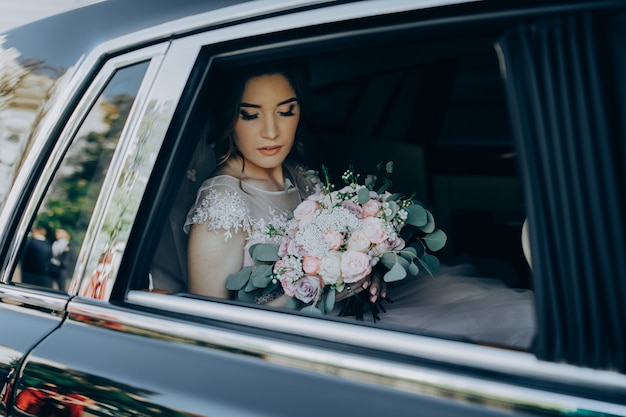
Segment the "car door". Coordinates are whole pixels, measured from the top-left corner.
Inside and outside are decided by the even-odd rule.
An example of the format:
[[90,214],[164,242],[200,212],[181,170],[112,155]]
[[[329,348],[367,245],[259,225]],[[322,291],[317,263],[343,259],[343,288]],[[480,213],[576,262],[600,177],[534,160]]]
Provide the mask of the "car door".
[[[16,379],[25,358],[36,345],[58,327],[66,316],[65,308],[70,297],[68,289],[71,277],[80,267],[79,260],[83,251],[89,251],[85,237],[103,183],[110,181],[119,154],[124,152],[122,136],[136,125],[142,102],[136,98],[146,94],[164,49],[164,45],[108,61],[94,79],[70,117],[58,140],[52,146],[50,157],[41,159],[45,164],[43,170],[35,163],[26,163],[22,169],[22,180],[31,179],[35,185],[31,193],[20,193],[27,201],[18,229],[24,238],[14,240],[12,249],[18,260],[12,269],[4,269],[3,276],[11,278],[1,288],[2,306],[0,310],[2,327],[3,413],[7,413],[11,406],[28,413],[38,415],[57,410],[70,410],[76,401],[71,391],[58,390],[64,385],[54,373],[45,372],[34,377],[37,383],[15,395]],[[63,263],[56,266],[62,269],[53,278],[50,257],[53,252],[54,231],[64,229],[69,235],[69,246],[64,251]],[[35,230],[43,230],[47,237],[39,238]],[[37,143],[33,146],[46,148],[46,144]]]

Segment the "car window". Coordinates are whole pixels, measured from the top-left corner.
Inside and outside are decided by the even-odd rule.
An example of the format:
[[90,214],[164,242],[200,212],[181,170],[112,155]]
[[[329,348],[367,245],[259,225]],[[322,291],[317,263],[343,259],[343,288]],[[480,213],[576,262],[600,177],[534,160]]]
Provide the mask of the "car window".
[[[211,205],[217,201],[197,193],[219,165],[218,145],[210,134],[223,119],[211,117],[219,114],[225,104],[220,93],[227,75],[257,64],[269,66],[296,65],[308,76],[306,123],[301,132],[306,152],[302,166],[316,170],[321,181],[325,180],[322,166],[329,171],[329,181],[340,188],[343,184],[342,174],[350,167],[364,180],[368,174],[377,174],[379,185],[388,174],[392,191],[407,196],[413,195],[428,210],[448,238],[443,248],[434,246],[427,259],[441,265],[441,283],[451,274],[479,282],[492,280],[515,296],[526,297],[524,314],[532,321],[532,288],[521,245],[521,229],[525,217],[521,186],[515,167],[515,154],[506,116],[506,103],[494,43],[497,35],[468,38],[433,40],[409,33],[354,39],[341,44],[330,42],[302,46],[296,55],[286,54],[278,47],[265,55],[213,48],[202,50],[195,72],[205,71],[209,62],[208,74],[198,86],[196,101],[187,109],[189,122],[180,137],[196,138],[195,143],[186,142],[185,167],[170,177],[169,194],[158,206],[171,208],[159,224],[154,255],[144,278],[133,277],[130,288],[202,299],[188,289],[189,269],[188,236],[183,230],[193,215],[194,202],[206,208],[194,214],[211,216]],[[448,327],[424,331],[406,324],[410,314],[427,317],[431,311],[411,312],[398,321],[385,311],[383,302],[374,312],[365,307],[365,323],[411,332],[435,334],[445,338],[464,339]],[[230,301],[240,305],[259,299],[250,286],[238,287],[239,295]],[[348,316],[335,319],[359,323],[359,306],[342,311]],[[231,210],[215,212],[220,221],[238,215],[235,206]],[[421,259],[419,266],[422,275],[430,275],[431,264]],[[406,282],[389,282],[389,287],[401,288]],[[265,265],[262,270],[275,274],[274,269]],[[241,294],[250,287],[252,295]],[[277,286],[277,275],[271,285]],[[206,270],[208,280],[212,271]]]
[[89,111],[56,172],[33,221],[31,230],[24,244],[19,266],[11,282],[63,291],[67,290],[75,266],[78,253],[82,243],[103,182],[113,155],[147,69],[149,63],[144,62],[116,70]]

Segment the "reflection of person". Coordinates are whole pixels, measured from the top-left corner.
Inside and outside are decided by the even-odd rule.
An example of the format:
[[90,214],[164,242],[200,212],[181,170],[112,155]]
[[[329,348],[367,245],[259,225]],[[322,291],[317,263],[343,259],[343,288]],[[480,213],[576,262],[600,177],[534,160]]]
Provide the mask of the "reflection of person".
[[50,260],[50,274],[57,284],[60,290],[65,290],[65,282],[64,271],[66,266],[66,262],[70,249],[70,235],[68,231],[59,227],[55,232],[55,240],[52,244],[52,256]]
[[27,239],[22,260],[22,282],[34,285],[52,288],[53,280],[50,274],[49,267],[49,263],[52,256],[52,246],[46,239],[46,228],[39,226],[35,226],[31,232],[31,236]]
[[[305,196],[314,190],[315,184],[306,180],[297,167],[290,163],[288,157],[293,147],[303,104],[292,75],[285,71],[275,70],[254,73],[242,78],[240,87],[231,92],[234,99],[218,101],[222,103],[233,102],[233,122],[218,139],[218,150],[224,147],[217,170],[200,188],[195,204],[189,212],[185,226],[189,234],[188,264],[189,292],[224,298],[232,297],[225,285],[227,276],[252,263],[247,249],[251,244],[264,241],[263,228],[271,220],[294,209]],[[415,279],[407,278],[388,289],[381,285],[378,276],[373,274],[360,283],[358,290],[366,288],[372,300],[388,297],[395,302],[385,305],[387,312],[380,318],[384,324],[420,331],[428,331],[490,343],[524,349],[529,347],[534,333],[533,293],[526,291],[514,291],[494,281],[465,277],[459,268],[444,269],[435,277],[421,276]],[[279,293],[254,301],[274,306],[284,306],[288,296]],[[285,187],[286,178],[295,186]],[[330,314],[338,314],[340,305]]]

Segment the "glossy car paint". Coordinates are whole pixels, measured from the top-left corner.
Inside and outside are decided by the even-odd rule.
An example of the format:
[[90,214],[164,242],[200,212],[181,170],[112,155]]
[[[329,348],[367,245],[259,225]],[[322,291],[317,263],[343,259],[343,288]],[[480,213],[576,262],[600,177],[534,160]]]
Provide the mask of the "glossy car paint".
[[[1,413],[8,414],[9,407],[19,406],[23,412],[32,404],[54,408],[58,413],[83,410],[95,415],[509,415],[515,412],[626,415],[625,406],[613,400],[626,393],[626,382],[622,374],[542,363],[529,354],[469,345],[459,352],[457,343],[410,336],[401,344],[402,337],[391,332],[361,329],[356,333],[351,325],[134,291],[126,300],[130,304],[111,303],[0,286],[0,334],[11,334],[10,339],[0,336],[0,367],[6,380],[2,387]],[[172,7],[171,2],[129,3],[129,11],[119,12],[124,2],[107,2],[78,11],[73,15],[47,20],[43,29],[34,24],[16,31],[11,45],[29,51],[29,41],[19,42],[20,33],[48,32],[53,27],[68,27],[68,22],[87,22],[94,9],[101,27],[79,28],[91,36],[68,36],[67,46],[43,48],[32,56],[48,56],[47,62],[60,67],[73,67],[81,58],[83,63],[74,68],[80,79],[72,84],[77,98],[100,68],[101,54],[113,53],[162,39],[165,43],[153,46],[155,64],[165,75],[155,76],[155,86],[144,90],[144,100],[176,103],[185,85],[169,86],[163,95],[168,71],[191,69],[196,43],[181,39],[166,52],[165,21],[204,11],[208,3],[217,9],[220,6],[209,2],[184,2],[184,7]],[[324,10],[301,15],[301,20],[286,16],[205,34],[207,40],[217,42],[231,37],[252,35],[260,31],[314,22],[330,12]],[[95,246],[103,227],[93,227],[83,251],[84,263],[77,268],[75,279],[88,276],[100,254]],[[10,234],[3,234],[4,280],[12,273],[5,269],[12,261],[19,242],[10,245]],[[173,26],[176,32],[192,31],[198,28],[197,16]],[[363,12],[361,5],[337,7],[335,16],[351,16]],[[14,232],[17,215],[2,213],[2,227]],[[63,123],[68,117],[63,110],[80,104],[73,98],[59,107],[57,120]],[[123,195],[127,190],[117,190],[112,179],[103,192]],[[23,208],[27,202],[15,196],[9,202],[11,208]],[[138,136],[136,126],[125,136],[126,147]],[[153,137],[157,149],[165,134],[165,126]],[[121,175],[129,160],[120,159],[116,171]],[[137,120],[151,116],[145,108],[137,113]],[[61,146],[64,139],[69,141],[72,132],[59,133]],[[61,131],[51,120],[48,132]],[[215,22],[226,22],[218,9]],[[169,121],[171,110],[157,116]],[[139,39],[136,44],[126,45],[124,39]],[[152,33],[151,24],[165,24]],[[161,14],[144,13],[147,6]],[[141,195],[144,190],[140,183],[135,192]],[[41,160],[34,158],[29,161],[35,167]],[[155,63],[171,51],[180,51]],[[30,184],[24,175],[18,184]],[[25,224],[18,228],[18,236],[24,232]],[[139,29],[140,34],[124,35]]]

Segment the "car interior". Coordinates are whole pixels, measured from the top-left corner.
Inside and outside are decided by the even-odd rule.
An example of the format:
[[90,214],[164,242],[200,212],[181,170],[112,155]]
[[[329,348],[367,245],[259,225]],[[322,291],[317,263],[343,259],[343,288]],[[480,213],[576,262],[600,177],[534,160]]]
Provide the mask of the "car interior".
[[[407,195],[415,194],[415,198],[427,206],[448,238],[446,246],[436,254],[443,264],[469,263],[475,267],[477,276],[498,278],[513,288],[531,288],[529,267],[524,257],[521,235],[525,214],[522,187],[517,169],[515,148],[509,126],[506,101],[493,36],[482,35],[474,38],[425,40],[421,37],[385,37],[289,50],[290,58],[302,60],[309,69],[311,86],[308,123],[305,132],[307,165],[318,172],[323,164],[339,185],[341,174],[350,166],[363,175],[376,174],[378,164],[393,161],[392,190]],[[213,150],[198,128],[196,147],[180,183],[160,239],[150,270],[150,289],[171,293],[186,292],[186,235],[182,230],[185,218],[196,197],[196,190],[216,166]],[[286,51],[260,52],[224,55],[211,60],[211,66],[247,65],[254,60],[284,59]],[[209,81],[204,83],[197,109],[207,109],[202,100],[211,100]]]

